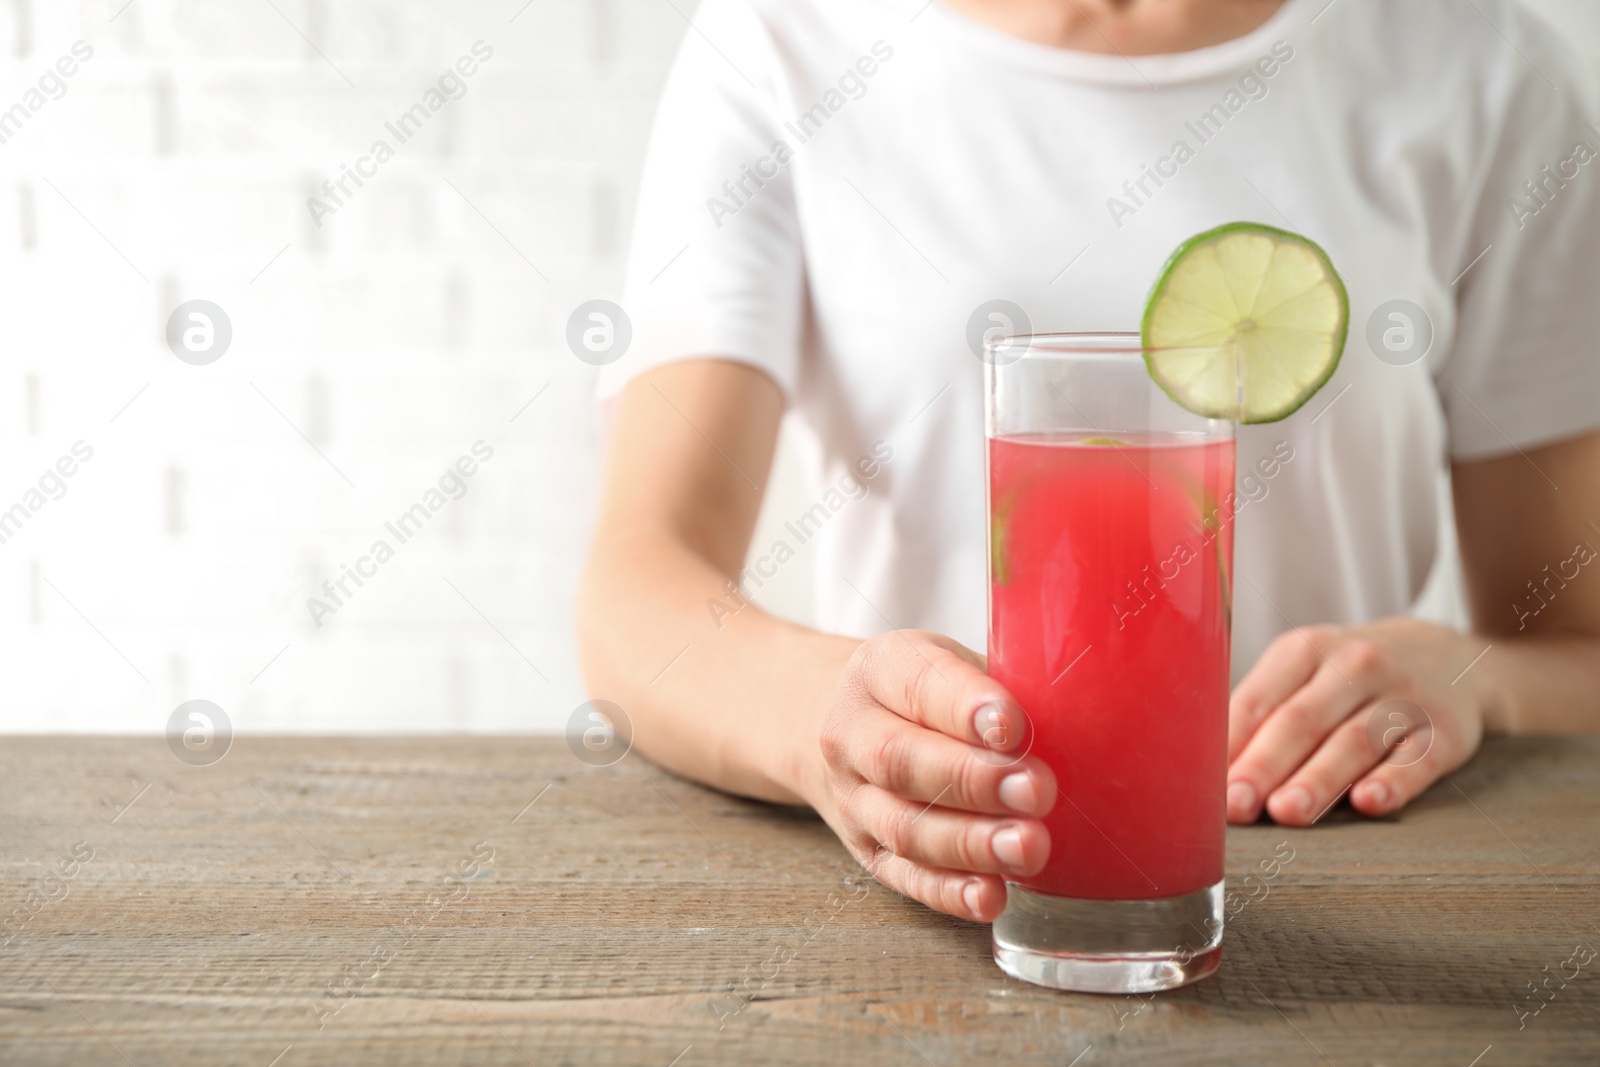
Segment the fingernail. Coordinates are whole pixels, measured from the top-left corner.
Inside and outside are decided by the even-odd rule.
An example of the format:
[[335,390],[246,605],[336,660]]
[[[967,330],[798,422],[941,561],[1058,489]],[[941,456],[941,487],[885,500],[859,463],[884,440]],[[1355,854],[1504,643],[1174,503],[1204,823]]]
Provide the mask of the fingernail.
[[994,833],[991,838],[991,848],[997,860],[1009,869],[1021,870],[1025,863],[1020,829],[1014,826],[1006,826]]
[[962,891],[962,899],[971,914],[980,914],[982,884],[977,878],[968,881]]
[[1001,801],[1009,808],[1019,813],[1031,814],[1036,810],[1037,794],[1031,776],[1025,772],[1018,772],[1007,776],[1001,782],[998,790]]
[[1298,786],[1292,786],[1281,793],[1280,804],[1301,817],[1306,817],[1312,814],[1312,797],[1305,788]]
[[1256,791],[1248,782],[1237,781],[1227,786],[1226,805],[1230,815],[1237,820],[1252,820],[1258,815],[1258,799]]
[[1019,734],[1016,721],[1005,702],[993,701],[980,706],[973,714],[973,730],[982,746],[994,750],[1003,750],[1017,741]]
[[1391,792],[1388,786],[1380,781],[1373,781],[1364,784],[1361,789],[1366,805],[1380,813],[1388,812],[1391,802]]

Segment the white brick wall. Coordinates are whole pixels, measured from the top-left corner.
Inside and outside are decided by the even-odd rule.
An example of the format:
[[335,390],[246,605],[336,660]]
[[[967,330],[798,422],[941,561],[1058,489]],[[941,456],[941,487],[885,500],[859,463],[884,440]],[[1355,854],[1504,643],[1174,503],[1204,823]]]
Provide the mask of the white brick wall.
[[[565,317],[583,299],[618,296],[639,164],[657,94],[694,2],[654,0],[281,0],[227,4],[182,0],[0,0],[0,109],[11,107],[79,39],[95,53],[0,149],[0,509],[9,508],[80,439],[94,454],[0,549],[0,730],[159,731],[178,702],[209,698],[246,731],[558,730],[582,697],[570,626],[573,593],[593,510],[599,443],[589,400],[594,372],[564,349]],[[495,449],[467,488],[318,630],[304,606],[479,438]],[[318,229],[304,201],[388,132],[384,129],[479,38],[495,50],[466,88]],[[177,303],[201,297],[222,306],[234,327],[231,350],[208,367],[182,364],[164,346],[165,321]],[[1588,0],[1536,1],[1600,57],[1600,20]],[[780,610],[803,618],[810,605],[804,560],[766,592]],[[768,513],[790,514],[803,500],[786,457]]]
[[[0,549],[0,639],[6,650],[0,729],[159,731],[178,702],[203,697],[224,706],[240,730],[558,729],[582,697],[570,629],[573,592],[593,506],[599,447],[589,399],[594,371],[566,352],[561,331],[572,306],[596,295],[617,298],[640,158],[660,84],[686,24],[663,0],[561,0],[392,3],[300,0],[221,5],[170,0],[101,2],[0,2],[0,108],[9,107],[78,39],[95,53],[0,150],[0,275],[5,295],[5,354],[0,381],[0,508],[8,508],[80,438],[95,453]],[[466,489],[318,630],[304,604],[480,438],[495,448]],[[164,346],[165,319],[178,303],[199,297],[221,305],[234,327],[230,351],[208,367],[182,364]],[[480,38],[495,50],[452,101],[403,146],[385,128]],[[314,227],[304,201],[382,137],[397,154],[335,214]]]

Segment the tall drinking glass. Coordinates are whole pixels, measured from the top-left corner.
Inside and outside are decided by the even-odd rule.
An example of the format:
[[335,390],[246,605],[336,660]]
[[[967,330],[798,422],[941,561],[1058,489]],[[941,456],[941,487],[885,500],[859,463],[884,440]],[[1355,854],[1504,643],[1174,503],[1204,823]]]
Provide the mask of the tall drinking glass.
[[1235,444],[1233,421],[1194,415],[1171,400],[1147,373],[1137,334],[1060,334],[998,338],[986,348],[986,435],[990,562],[988,668],[1020,702],[1029,719],[1030,749],[1053,768],[1061,794],[1045,822],[1052,836],[1049,863],[1038,875],[1008,884],[1008,906],[993,926],[994,957],[1006,973],[1039,985],[1089,992],[1134,993],[1177,987],[1211,974],[1219,966],[1222,923]]

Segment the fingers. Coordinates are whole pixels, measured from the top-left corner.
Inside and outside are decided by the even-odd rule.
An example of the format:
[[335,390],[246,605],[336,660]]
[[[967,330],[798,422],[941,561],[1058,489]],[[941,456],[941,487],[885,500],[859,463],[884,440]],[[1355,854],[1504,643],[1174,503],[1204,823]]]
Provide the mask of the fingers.
[[1372,747],[1366,726],[1367,712],[1358,712],[1336,727],[1323,743],[1283,785],[1271,793],[1265,806],[1276,823],[1292,826],[1308,826],[1322,817],[1356,780],[1379,763],[1385,753]]
[[1041,759],[1031,756],[997,762],[976,747],[914,725],[880,707],[859,711],[852,728],[838,742],[843,767],[864,781],[907,800],[982,813],[1041,817],[1052,808],[1058,793],[1054,774]]
[[1359,627],[1310,627],[1280,636],[1236,689],[1230,702],[1230,760],[1226,809],[1231,822],[1254,821],[1263,807],[1280,824],[1304,826],[1317,821],[1347,790],[1353,809],[1369,816],[1392,814],[1469,757],[1481,741],[1485,708],[1471,693],[1454,688],[1455,657],[1475,643],[1448,629],[1415,620],[1394,619]]
[[[1368,718],[1384,706],[1379,703],[1343,722],[1329,737],[1324,745],[1268,800],[1267,809],[1276,822],[1304,827],[1319,819],[1348,788],[1352,807],[1366,816],[1381,816],[1397,811],[1454,766],[1444,755],[1450,744],[1434,749],[1435,732],[1427,716],[1403,737],[1387,733],[1376,740]],[[1304,798],[1295,791],[1303,791],[1311,800],[1309,817],[1305,815]]]
[[1312,628],[1301,628],[1282,634],[1271,642],[1253,667],[1240,682],[1231,695],[1229,711],[1229,761],[1235,759],[1267,716],[1311,679],[1323,662],[1315,643],[1319,632]]
[[853,792],[845,802],[845,814],[861,830],[890,853],[925,867],[1020,877],[1039,873],[1048,858],[1050,843],[1048,830],[1037,820],[1002,819],[975,816],[932,805],[910,802],[871,785]]
[[946,637],[917,631],[899,631],[862,644],[848,674],[860,680],[862,696],[914,723],[965,742],[1001,752],[1014,751],[1027,741],[1026,715],[1004,687],[983,672],[981,657]]
[[[1324,741],[1333,730],[1372,698],[1381,680],[1372,669],[1358,669],[1352,662],[1343,667],[1332,661],[1324,663],[1307,682],[1272,709],[1230,765],[1228,776],[1227,811],[1230,822],[1251,823],[1258,817],[1263,803]],[[1302,788],[1286,790],[1277,803],[1292,814],[1309,807],[1306,822],[1318,812],[1314,797]]]
[[983,672],[983,658],[939,634],[897,631],[863,642],[853,658],[819,736],[835,811],[829,822],[880,882],[940,911],[976,921],[993,921],[1006,906],[1005,877],[1027,876],[1041,870],[1049,854],[1049,833],[1038,819],[1052,808],[1059,791],[1049,767],[1026,751],[1031,743],[1026,715],[1004,687]]
[[1408,736],[1407,746],[1417,745],[1421,748],[1394,748],[1386,758],[1354,784],[1351,790],[1351,803],[1361,814],[1379,816],[1395,812],[1423,792],[1439,778],[1459,764],[1462,758],[1450,759],[1446,757],[1447,744],[1435,744],[1437,737],[1430,725]]
[[862,863],[881,884],[939,911],[976,922],[993,922],[1006,906],[1007,891],[1003,879],[994,875],[983,875],[927,868],[882,849]]

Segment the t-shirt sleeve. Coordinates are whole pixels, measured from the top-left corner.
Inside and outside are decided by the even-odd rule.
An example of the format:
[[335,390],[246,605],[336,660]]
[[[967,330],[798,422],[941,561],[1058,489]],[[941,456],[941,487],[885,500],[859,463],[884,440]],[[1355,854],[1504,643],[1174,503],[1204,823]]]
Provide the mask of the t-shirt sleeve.
[[1600,235],[1600,105],[1594,76],[1544,30],[1528,21],[1515,51],[1509,53],[1500,119],[1485,150],[1489,162],[1459,268],[1467,270],[1457,286],[1458,326],[1455,342],[1437,383],[1449,426],[1451,456],[1460,460],[1487,458],[1569,437],[1600,426]]
[[632,341],[622,357],[601,369],[597,392],[603,410],[629,380],[654,366],[687,358],[722,358],[752,365],[772,377],[788,398],[792,398],[798,369],[803,291],[803,262],[788,148],[781,135],[776,79],[780,68],[770,34],[747,0],[703,0],[668,77],[647,150],[633,234],[623,306],[632,327]]

